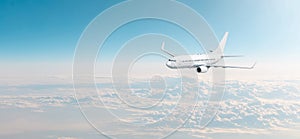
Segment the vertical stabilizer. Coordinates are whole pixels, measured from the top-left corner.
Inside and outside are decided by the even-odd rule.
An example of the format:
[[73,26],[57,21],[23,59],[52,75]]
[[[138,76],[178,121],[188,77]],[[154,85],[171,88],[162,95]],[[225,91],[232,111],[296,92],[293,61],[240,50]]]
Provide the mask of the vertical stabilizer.
[[220,42],[218,47],[216,47],[218,48],[209,53],[209,57],[214,58],[221,58],[223,56],[224,48],[225,48],[228,36],[228,34],[230,33],[226,32],[223,38]]

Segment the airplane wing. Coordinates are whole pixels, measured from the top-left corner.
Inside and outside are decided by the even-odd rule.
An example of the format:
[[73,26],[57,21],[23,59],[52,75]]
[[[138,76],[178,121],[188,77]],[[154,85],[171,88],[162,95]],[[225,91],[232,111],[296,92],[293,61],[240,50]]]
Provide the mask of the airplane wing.
[[249,67],[235,66],[228,66],[216,65],[212,65],[209,67],[220,68],[230,68],[243,69],[253,69],[255,67],[256,63],[253,64],[253,65]]

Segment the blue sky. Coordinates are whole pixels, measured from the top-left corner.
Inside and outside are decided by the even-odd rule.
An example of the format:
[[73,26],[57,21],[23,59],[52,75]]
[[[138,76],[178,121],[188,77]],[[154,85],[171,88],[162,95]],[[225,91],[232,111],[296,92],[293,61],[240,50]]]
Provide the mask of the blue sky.
[[[19,0],[2,0],[0,3],[0,62],[11,64],[26,63],[48,63],[62,62],[71,63],[78,39],[88,23],[100,13],[111,6],[120,2],[119,0],[92,0],[88,1],[80,0],[29,0],[25,1]],[[267,0],[229,0],[225,1],[215,0],[204,1],[192,0],[180,0],[180,1],[196,10],[204,17],[213,29],[219,39],[221,38],[226,31],[230,32],[228,43],[226,47],[225,53],[232,54],[243,54],[253,58],[259,61],[292,61],[300,58],[298,54],[300,41],[300,18],[298,15],[300,2],[296,0],[289,0],[285,1],[279,0],[275,0],[271,2]],[[191,51],[198,52],[198,48],[192,48]]]
[[62,60],[71,61],[75,47],[81,33],[89,22],[102,11],[117,2],[93,0],[95,1],[64,1],[56,0],[52,1],[46,0],[31,0],[27,1],[9,0],[0,1],[0,7],[1,19],[0,26],[1,34],[0,32],[1,40],[1,59],[12,61],[40,61],[38,60],[47,61],[60,61]]

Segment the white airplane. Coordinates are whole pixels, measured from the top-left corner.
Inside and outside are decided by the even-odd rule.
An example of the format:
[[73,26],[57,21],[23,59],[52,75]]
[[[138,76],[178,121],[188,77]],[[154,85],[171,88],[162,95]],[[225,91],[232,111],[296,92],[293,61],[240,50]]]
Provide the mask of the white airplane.
[[222,59],[228,57],[241,57],[239,56],[224,56],[223,53],[224,47],[225,47],[228,35],[228,32],[226,32],[217,49],[213,51],[211,51],[206,54],[186,55],[182,55],[176,56],[169,52],[164,49],[165,44],[163,41],[162,45],[161,50],[172,57],[173,58],[170,58],[166,64],[167,67],[173,69],[195,68],[198,73],[206,73],[211,68],[228,68],[247,69],[252,69],[255,67],[256,63],[255,63],[250,67],[230,66],[220,65],[216,64]]

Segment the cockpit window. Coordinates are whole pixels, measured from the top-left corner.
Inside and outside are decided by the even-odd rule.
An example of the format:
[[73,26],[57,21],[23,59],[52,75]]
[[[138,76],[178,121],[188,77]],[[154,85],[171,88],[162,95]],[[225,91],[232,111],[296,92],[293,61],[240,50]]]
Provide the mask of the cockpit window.
[[177,62],[175,61],[177,60],[169,59],[169,61],[173,62]]

